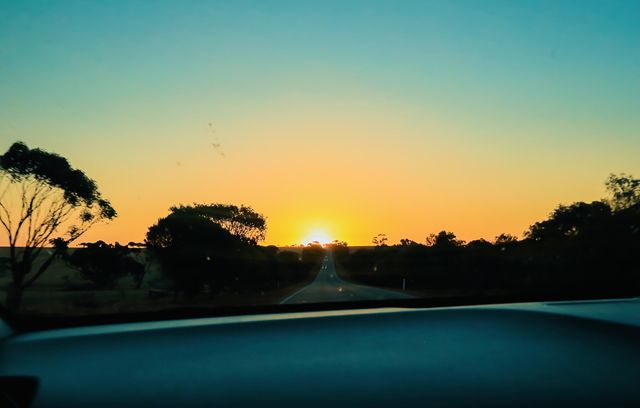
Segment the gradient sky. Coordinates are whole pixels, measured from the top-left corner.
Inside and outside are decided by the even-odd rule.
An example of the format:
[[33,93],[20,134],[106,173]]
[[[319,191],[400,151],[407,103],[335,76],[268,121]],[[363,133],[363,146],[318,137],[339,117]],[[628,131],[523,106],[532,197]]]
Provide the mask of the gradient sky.
[[167,1],[1,1],[0,6],[0,151],[16,140],[62,154],[93,178],[121,215],[115,222],[93,229],[84,240],[142,241],[147,228],[177,203],[220,202],[250,205],[268,217],[267,244],[297,244],[316,228],[356,246],[369,244],[373,235],[385,232],[393,243],[404,237],[423,242],[426,234],[443,229],[454,231],[461,239],[492,238],[502,231],[519,235],[532,223],[544,218],[558,204],[604,197],[603,182],[610,172],[640,173],[640,1]]

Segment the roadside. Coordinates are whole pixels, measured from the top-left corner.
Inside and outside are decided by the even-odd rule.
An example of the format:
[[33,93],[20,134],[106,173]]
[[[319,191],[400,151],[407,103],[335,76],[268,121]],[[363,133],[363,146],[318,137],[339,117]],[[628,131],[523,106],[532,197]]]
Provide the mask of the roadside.
[[[145,312],[180,307],[228,307],[254,305],[269,305],[278,304],[284,299],[314,281],[321,267],[319,262],[303,280],[291,283],[283,283],[282,287],[251,293],[232,292],[210,293],[201,293],[189,299],[176,295],[172,289],[156,290],[165,287],[159,279],[159,272],[157,266],[150,267],[150,275],[141,288],[136,289],[133,281],[127,278],[121,279],[115,287],[108,289],[97,289],[88,281],[79,278],[77,271],[67,266],[61,260],[56,260],[42,278],[25,292],[20,313],[25,314],[79,316],[88,315]],[[0,277],[0,301],[4,301],[10,278],[7,270]]]

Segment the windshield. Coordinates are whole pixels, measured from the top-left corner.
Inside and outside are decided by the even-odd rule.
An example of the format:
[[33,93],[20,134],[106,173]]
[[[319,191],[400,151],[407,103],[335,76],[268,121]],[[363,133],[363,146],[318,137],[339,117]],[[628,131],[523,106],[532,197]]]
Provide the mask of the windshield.
[[28,316],[79,316],[164,311],[191,306],[213,310],[228,307],[374,301],[380,304],[417,300],[450,299],[453,304],[479,303],[489,299],[563,299],[637,296],[640,292],[640,180],[640,60],[640,1],[495,1],[254,1],[240,2],[160,1],[19,2],[2,2],[0,10],[0,301],[8,314]]

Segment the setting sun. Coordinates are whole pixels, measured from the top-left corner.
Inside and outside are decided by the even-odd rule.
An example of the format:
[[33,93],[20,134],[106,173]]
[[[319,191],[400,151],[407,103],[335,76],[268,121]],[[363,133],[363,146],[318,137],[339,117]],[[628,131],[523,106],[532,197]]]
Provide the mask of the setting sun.
[[313,242],[317,242],[323,245],[330,244],[333,240],[325,230],[319,229],[313,229],[303,240],[303,244],[308,244]]

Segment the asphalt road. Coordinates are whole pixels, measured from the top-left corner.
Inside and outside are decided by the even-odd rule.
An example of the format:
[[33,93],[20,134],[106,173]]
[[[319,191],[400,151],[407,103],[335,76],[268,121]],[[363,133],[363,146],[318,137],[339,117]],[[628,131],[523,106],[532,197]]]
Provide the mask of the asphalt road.
[[313,282],[284,299],[281,304],[300,303],[313,303],[326,302],[349,301],[374,300],[396,299],[403,298],[411,298],[412,296],[396,291],[349,283],[339,278],[336,271],[335,264],[332,254],[330,252],[324,259],[320,271]]

